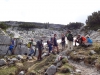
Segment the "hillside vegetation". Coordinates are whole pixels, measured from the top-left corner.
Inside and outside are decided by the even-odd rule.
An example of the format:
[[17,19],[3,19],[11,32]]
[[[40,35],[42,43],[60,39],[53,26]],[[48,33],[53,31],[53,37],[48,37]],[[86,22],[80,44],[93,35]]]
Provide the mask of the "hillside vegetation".
[[91,30],[96,30],[100,29],[100,11],[96,12],[93,12],[92,15],[89,15],[86,21],[86,25],[85,28]]

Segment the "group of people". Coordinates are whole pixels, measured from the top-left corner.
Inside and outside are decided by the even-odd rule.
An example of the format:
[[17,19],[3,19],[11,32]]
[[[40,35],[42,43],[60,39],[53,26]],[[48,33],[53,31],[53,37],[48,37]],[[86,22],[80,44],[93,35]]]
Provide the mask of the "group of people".
[[65,37],[67,37],[68,46],[67,50],[73,50],[73,42],[75,42],[75,47],[78,42],[79,46],[88,47],[88,46],[92,46],[93,42],[91,38],[87,35],[85,36],[81,36],[79,33],[75,39],[74,41],[74,36],[72,34],[70,30],[69,30],[64,34],[66,35],[62,34],[61,41],[62,47],[62,51],[64,47],[65,49],[66,42],[65,41]]
[[79,42],[80,47],[81,46],[87,47],[92,45],[93,43],[92,39],[87,35],[85,37],[80,35],[81,34],[79,34],[76,39],[75,42],[75,47],[77,42],[78,44]]
[[[65,36],[67,39],[68,45],[67,50],[73,50],[73,42],[75,42],[75,47],[77,42],[78,43],[79,43],[80,46],[88,46],[92,45],[93,41],[88,37],[90,36],[83,37],[85,36],[78,35],[74,41],[74,36],[72,34],[70,30],[68,30],[64,35],[64,32],[61,36],[61,40],[62,50],[64,50],[66,46]],[[53,54],[57,53],[58,54],[59,53],[59,49],[57,41],[57,34],[54,34],[53,38],[52,36],[51,39],[47,41],[47,45],[49,49],[48,52],[48,54],[53,53]],[[42,44],[43,40],[39,40],[39,42],[38,40],[35,47],[38,48],[38,55],[37,60],[41,60],[42,59],[41,54],[42,56],[43,42]],[[14,54],[14,51],[17,46],[17,42],[16,39],[12,39],[14,40],[11,40],[11,45],[9,47],[10,52],[11,50],[11,54]],[[27,46],[30,50],[29,56],[30,56],[35,53],[35,50],[33,48],[33,40],[32,38],[30,43],[29,41],[29,44]]]

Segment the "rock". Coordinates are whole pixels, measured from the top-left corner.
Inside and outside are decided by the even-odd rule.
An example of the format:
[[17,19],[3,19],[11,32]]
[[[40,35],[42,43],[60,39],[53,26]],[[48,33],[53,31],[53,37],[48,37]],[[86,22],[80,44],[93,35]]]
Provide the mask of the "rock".
[[97,53],[93,50],[90,50],[91,55],[92,54],[93,54]]
[[62,56],[61,55],[57,55],[57,56],[54,62],[56,63],[61,60]]
[[76,70],[77,73],[81,73],[81,70],[77,69]]
[[7,64],[13,64],[14,62],[15,61],[11,61]]
[[21,59],[23,59],[23,56],[21,55],[17,55],[16,58],[20,60]]
[[32,60],[32,57],[30,56],[26,57],[30,60]]
[[25,75],[25,73],[26,72],[22,71],[17,75]]
[[18,67],[23,67],[23,63],[16,63],[15,65]]
[[54,75],[56,73],[57,69],[58,68],[54,65],[51,65],[46,71],[47,75]]
[[75,52],[72,54],[76,55],[78,53]]
[[62,61],[58,62],[56,66],[59,67],[62,65]]
[[19,61],[18,60],[17,58],[12,58],[9,63],[12,64],[15,62]]
[[68,59],[70,59],[70,56],[67,56]]
[[45,56],[49,54],[47,53],[43,53],[41,57],[43,58]]
[[4,59],[0,59],[0,66],[7,64],[6,60]]

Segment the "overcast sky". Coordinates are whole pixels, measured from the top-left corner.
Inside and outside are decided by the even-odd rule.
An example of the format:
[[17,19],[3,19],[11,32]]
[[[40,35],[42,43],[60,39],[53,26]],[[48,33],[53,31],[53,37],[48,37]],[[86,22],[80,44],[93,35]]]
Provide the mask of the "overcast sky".
[[94,11],[99,11],[100,7],[100,0],[0,0],[0,21],[18,21],[35,22],[39,22],[46,23],[46,22],[58,24],[68,24],[70,22],[80,22],[85,23],[85,22],[87,18],[87,16],[91,15]]

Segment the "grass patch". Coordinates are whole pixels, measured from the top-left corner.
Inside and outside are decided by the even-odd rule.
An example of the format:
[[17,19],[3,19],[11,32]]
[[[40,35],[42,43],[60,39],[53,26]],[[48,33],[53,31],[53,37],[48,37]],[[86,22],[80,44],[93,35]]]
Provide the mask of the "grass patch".
[[65,64],[61,67],[58,69],[57,74],[60,75],[58,74],[63,75],[70,75],[71,70],[72,71],[75,71],[75,67],[71,65],[68,64],[70,63],[67,63]]
[[55,55],[51,54],[51,55],[46,57],[41,61],[35,61],[33,65],[29,70],[29,72],[33,72],[37,74],[35,75],[39,75],[39,74],[43,75],[44,71],[52,64],[53,64],[54,61],[56,57]]
[[9,75],[12,74],[10,73],[15,74],[15,71],[18,69],[14,66],[10,66],[12,67],[8,67],[6,68],[0,69],[0,75]]

